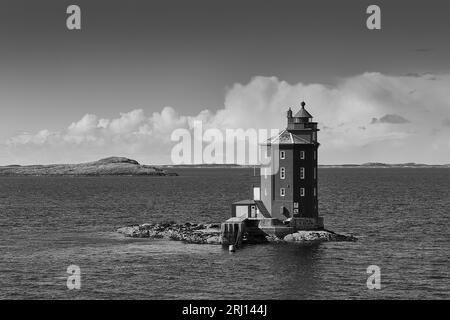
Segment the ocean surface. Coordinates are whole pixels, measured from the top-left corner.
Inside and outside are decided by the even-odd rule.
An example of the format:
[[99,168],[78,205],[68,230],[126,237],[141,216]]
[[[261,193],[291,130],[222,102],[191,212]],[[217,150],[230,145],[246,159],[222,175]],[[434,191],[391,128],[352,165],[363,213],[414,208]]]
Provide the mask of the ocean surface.
[[[425,168],[375,169],[319,168],[319,209],[327,228],[339,232],[353,234],[360,239],[356,242],[333,242],[310,245],[286,244],[248,245],[232,254],[218,245],[195,245],[172,241],[126,238],[115,232],[118,227],[154,221],[201,222],[220,222],[229,218],[231,202],[251,197],[251,186],[259,181],[252,169],[177,169],[179,177],[0,177],[0,299],[304,299],[450,299],[449,251],[450,169]],[[67,290],[67,266],[74,264],[81,268],[81,290]],[[381,269],[381,290],[367,289],[367,268],[375,264]]]

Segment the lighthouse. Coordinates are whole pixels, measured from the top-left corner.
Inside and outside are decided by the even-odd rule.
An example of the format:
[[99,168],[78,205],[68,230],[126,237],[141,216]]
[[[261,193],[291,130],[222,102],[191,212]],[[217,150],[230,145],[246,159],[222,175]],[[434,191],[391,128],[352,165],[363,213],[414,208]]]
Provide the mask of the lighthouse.
[[317,122],[312,121],[312,116],[305,108],[306,104],[302,101],[300,110],[294,115],[290,107],[287,113],[287,127],[276,136],[269,139],[266,144],[269,153],[272,160],[272,168],[261,168],[261,199],[266,208],[270,208],[271,216],[283,221],[287,219],[299,227],[320,227],[323,223],[318,214],[318,150],[319,144],[317,138]]
[[231,209],[231,218],[222,223],[222,243],[237,245],[245,238],[249,242],[269,236],[274,236],[280,238],[300,230],[319,230],[324,228],[323,218],[319,216],[318,207],[318,151],[319,145],[317,135],[319,130],[311,115],[306,109],[306,105],[303,101],[299,110],[294,114],[290,107],[286,114],[286,128],[277,135],[272,137],[262,144],[270,160],[270,165],[261,167],[260,186],[253,187],[253,199],[239,201],[232,204]]

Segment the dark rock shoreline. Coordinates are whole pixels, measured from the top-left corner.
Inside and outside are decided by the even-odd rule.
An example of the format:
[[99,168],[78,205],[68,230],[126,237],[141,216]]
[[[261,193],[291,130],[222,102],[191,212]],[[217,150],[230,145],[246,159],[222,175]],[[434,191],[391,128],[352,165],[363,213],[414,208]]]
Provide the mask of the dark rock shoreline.
[[[149,223],[124,227],[117,229],[117,232],[129,237],[138,238],[164,239],[169,240],[182,241],[187,243],[204,244],[221,244],[220,229],[220,223],[201,224],[191,223],[180,224],[172,222],[166,223]],[[354,236],[338,234],[328,230],[315,230],[311,231],[298,231],[292,234],[287,235],[282,239],[270,236],[264,238],[256,243],[283,242],[312,242],[335,241],[354,241],[358,240]]]
[[128,237],[139,238],[143,238],[162,239],[182,241],[189,243],[206,244],[206,243],[213,244],[220,244],[220,224],[201,224],[191,223],[179,224],[170,222],[168,223],[148,223],[120,228],[116,231]]

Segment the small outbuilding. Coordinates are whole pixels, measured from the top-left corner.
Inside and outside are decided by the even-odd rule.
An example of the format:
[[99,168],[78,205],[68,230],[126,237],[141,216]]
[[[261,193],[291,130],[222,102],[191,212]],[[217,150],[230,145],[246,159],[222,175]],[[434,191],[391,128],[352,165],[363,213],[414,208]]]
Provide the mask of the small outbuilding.
[[271,218],[270,214],[265,207],[262,201],[258,200],[243,200],[241,201],[235,202],[232,204],[231,217],[254,219],[267,218]]

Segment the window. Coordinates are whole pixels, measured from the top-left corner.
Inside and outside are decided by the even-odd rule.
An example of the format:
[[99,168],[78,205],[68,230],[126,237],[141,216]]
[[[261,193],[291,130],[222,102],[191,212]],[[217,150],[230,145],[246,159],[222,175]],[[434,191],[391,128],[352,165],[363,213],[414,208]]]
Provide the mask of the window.
[[257,213],[256,206],[251,206],[251,211],[250,216],[251,218],[255,218],[257,217]]
[[285,159],[285,151],[280,151],[280,159]]
[[285,188],[280,188],[280,196],[284,197],[285,195]]
[[300,196],[303,197],[305,196],[305,188],[300,188]]
[[305,159],[305,151],[300,151],[300,159],[303,159],[301,160]]
[[314,196],[317,196],[317,190],[314,186]]
[[280,179],[285,179],[285,169],[286,168],[282,167],[280,169]]
[[268,189],[264,188],[264,195],[267,196],[267,190]]
[[264,178],[267,179],[267,169],[265,166],[263,169]]
[[302,167],[300,169],[300,179],[305,179],[305,169],[306,168]]
[[298,202],[294,202],[294,208],[298,208]]
[[318,179],[317,178],[317,168],[314,168],[314,180]]

